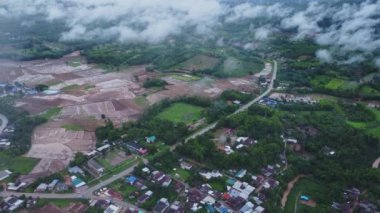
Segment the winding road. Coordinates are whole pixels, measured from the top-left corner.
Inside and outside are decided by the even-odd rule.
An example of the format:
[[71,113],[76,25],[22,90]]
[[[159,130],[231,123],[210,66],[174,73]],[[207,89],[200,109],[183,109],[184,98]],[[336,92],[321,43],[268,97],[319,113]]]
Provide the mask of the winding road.
[[[42,198],[51,199],[81,199],[79,198],[88,199],[107,199],[107,198],[96,196],[92,193],[95,191],[133,172],[133,169],[138,165],[139,161],[138,161],[129,168],[120,173],[109,178],[94,186],[88,188],[84,190],[80,193],[61,194],[49,193],[26,193],[20,192],[4,191],[0,192],[0,197],[5,197],[13,195],[18,196],[23,195]],[[273,88],[274,82],[277,76],[277,61],[274,60],[274,63],[271,81],[267,89],[259,96],[254,99],[248,103],[242,106],[237,110],[229,116],[242,112],[246,110],[251,106],[266,96],[271,92]],[[187,143],[191,139],[193,139],[215,128],[218,122],[215,122],[211,124],[194,133],[185,139],[184,143]],[[133,204],[123,201],[114,199],[113,202],[120,206],[124,208],[128,208],[132,207],[138,209],[140,209]],[[1,123],[0,134],[7,125],[8,119],[4,115],[0,114]],[[170,150],[174,151],[173,150],[182,143],[178,143],[175,145],[171,146]],[[142,160],[146,164],[149,162],[145,159]]]
[[[262,94],[246,104],[240,107],[240,108],[230,115],[228,117],[239,113],[245,111],[251,106],[266,96],[272,91],[274,84],[274,82],[277,76],[277,62],[275,59],[273,62],[274,66],[273,67],[272,78],[270,83],[268,87]],[[206,133],[207,132],[215,128],[218,122],[215,122],[211,124],[194,133],[185,139],[185,143],[186,143],[190,140],[195,138]],[[175,149],[177,145],[175,145],[171,147],[171,151]]]
[[8,120],[6,116],[2,114],[0,114],[0,121],[1,119],[0,128],[0,133],[1,135],[4,129],[5,129],[8,124]]

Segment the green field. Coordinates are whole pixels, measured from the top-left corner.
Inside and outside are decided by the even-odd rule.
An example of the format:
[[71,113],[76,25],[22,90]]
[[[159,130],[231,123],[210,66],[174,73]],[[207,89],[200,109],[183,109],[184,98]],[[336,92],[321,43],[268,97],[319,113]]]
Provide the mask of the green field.
[[[301,178],[295,185],[292,190],[288,197],[284,210],[284,212],[290,212],[288,213],[299,212],[325,212],[322,210],[327,210],[328,206],[321,204],[321,199],[326,199],[326,195],[328,190],[324,185],[313,180],[309,178]],[[299,202],[299,198],[301,195],[305,195],[309,197],[314,201],[316,201],[317,204],[315,208],[304,205]],[[297,211],[294,210],[297,208]]]
[[215,67],[218,64],[219,60],[218,58],[213,57],[201,54],[199,54],[195,56],[182,63],[181,63],[174,68],[179,68],[188,70],[193,71],[198,71],[202,70],[211,69]]
[[83,131],[83,128],[81,126],[74,124],[65,124],[61,126],[63,128],[68,131]]
[[351,126],[356,129],[359,129],[366,132],[369,136],[370,135],[380,138],[380,111],[378,110],[373,109],[371,110],[376,116],[376,121],[366,122],[347,121],[347,123]]
[[56,116],[61,112],[62,108],[58,107],[55,107],[51,108],[46,111],[42,114],[40,115],[44,118],[48,120],[50,120]]
[[137,190],[137,188],[135,187],[124,183],[123,179],[120,179],[110,184],[108,187],[123,195],[124,200],[129,201],[133,201],[128,198],[131,193]]
[[219,73],[227,77],[240,77],[260,72],[264,67],[264,63],[252,62],[242,61],[236,58],[232,57],[228,57],[223,63],[223,65]]
[[312,86],[318,88],[322,88],[330,90],[354,90],[358,88],[359,84],[357,82],[351,81],[347,81],[342,79],[327,77],[329,76],[316,76],[311,82]]
[[197,106],[192,105],[183,103],[176,103],[164,110],[164,111],[157,115],[157,118],[165,120],[168,120],[173,122],[178,123],[182,122],[186,124],[190,124],[201,119],[204,108]]
[[145,107],[149,105],[149,101],[144,97],[142,96],[138,96],[133,99],[135,103],[141,107]]
[[68,206],[72,203],[76,203],[81,202],[79,203],[84,203],[87,201],[83,199],[38,199],[36,206],[36,207],[40,208],[48,204],[52,204],[60,208],[64,208]]
[[12,172],[16,172],[22,174],[28,174],[34,167],[39,161],[39,159],[31,158],[29,158],[21,156],[14,157],[10,156],[3,152],[0,152],[0,160],[1,158],[0,164],[0,168],[3,169],[8,169],[12,171]]
[[169,76],[175,79],[187,82],[196,81],[200,80],[201,78],[199,77],[187,74],[170,74]]
[[371,97],[374,96],[380,96],[380,91],[377,90],[369,86],[362,86],[359,90],[359,94],[363,96]]

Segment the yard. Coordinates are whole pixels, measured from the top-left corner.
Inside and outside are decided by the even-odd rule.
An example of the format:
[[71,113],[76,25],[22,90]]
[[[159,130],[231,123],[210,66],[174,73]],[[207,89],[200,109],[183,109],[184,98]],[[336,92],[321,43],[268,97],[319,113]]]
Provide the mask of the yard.
[[39,161],[39,159],[23,157],[23,156],[12,157],[7,154],[3,152],[0,152],[0,160],[1,158],[0,164],[0,168],[3,169],[8,169],[12,171],[12,172],[16,172],[22,174],[28,174],[34,167]]
[[107,187],[109,187],[122,195],[124,200],[129,201],[134,201],[128,198],[131,193],[137,191],[136,187],[130,185],[125,183],[123,179],[120,179],[112,183]]
[[157,115],[157,118],[165,120],[168,120],[173,122],[178,123],[182,122],[186,124],[190,124],[197,121],[202,118],[202,113],[203,115],[204,108],[197,106],[192,105],[183,103],[176,103],[164,110],[164,111]]
[[[315,181],[309,178],[301,178],[295,185],[289,195],[283,212],[324,212],[328,210],[330,201],[327,201],[327,195],[328,189],[321,183]],[[308,196],[311,200],[316,202],[316,207],[311,207],[301,203],[299,197],[302,195]]]
[[175,170],[173,170],[171,175],[174,177],[176,177],[185,182],[187,181],[187,180],[190,176],[190,175],[189,171],[185,170],[181,168],[175,168]]
[[105,157],[98,157],[97,156],[96,161],[100,164],[107,170],[112,169],[113,167],[123,163],[124,161],[128,160],[128,156],[126,156],[124,152],[120,150],[116,149],[108,152],[105,155]]

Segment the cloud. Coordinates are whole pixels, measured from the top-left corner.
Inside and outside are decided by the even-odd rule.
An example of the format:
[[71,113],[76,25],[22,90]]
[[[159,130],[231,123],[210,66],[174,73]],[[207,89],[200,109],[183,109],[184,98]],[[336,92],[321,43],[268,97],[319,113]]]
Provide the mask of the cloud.
[[260,27],[254,30],[254,38],[257,40],[265,40],[269,37],[273,30],[268,26],[262,26],[264,27]]
[[270,18],[275,17],[284,17],[288,16],[291,12],[292,10],[289,8],[285,7],[281,4],[277,3],[272,5],[267,6],[261,5],[253,5],[248,3],[244,3],[236,6],[232,8],[230,13],[228,17],[227,15],[226,21],[229,22],[234,22],[245,19],[251,19],[261,17],[266,17]]
[[316,57],[322,61],[322,62],[327,63],[331,63],[333,62],[333,58],[331,54],[328,50],[324,49],[321,49],[316,52]]
[[375,61],[374,61],[376,66],[380,69],[380,57],[378,58],[376,58]]

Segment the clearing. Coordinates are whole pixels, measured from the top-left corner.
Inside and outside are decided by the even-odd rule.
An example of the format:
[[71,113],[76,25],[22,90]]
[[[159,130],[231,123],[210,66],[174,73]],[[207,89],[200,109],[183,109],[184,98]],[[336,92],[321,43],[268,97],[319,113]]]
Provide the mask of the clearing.
[[173,122],[178,123],[182,122],[186,124],[190,124],[198,120],[202,117],[202,115],[204,108],[184,103],[176,103],[166,109],[157,116],[159,119],[168,120]]
[[[312,179],[305,177],[303,177],[295,183],[287,199],[285,207],[283,212],[309,212],[315,210],[312,208],[317,207],[322,213],[325,208],[329,208],[330,201],[327,202],[325,199],[327,199],[326,197],[328,190],[324,185]],[[311,201],[305,202],[301,201],[299,198],[302,194],[309,197]],[[323,205],[323,200],[325,200],[325,205]]]
[[223,75],[224,75],[228,77],[240,77],[256,73],[261,71],[264,67],[263,63],[253,62],[242,61],[237,59],[233,57],[228,57],[223,63],[222,69],[219,72]]
[[177,68],[190,71],[199,71],[213,68],[218,64],[219,60],[218,58],[213,57],[201,54],[199,54],[178,65],[175,67]]

